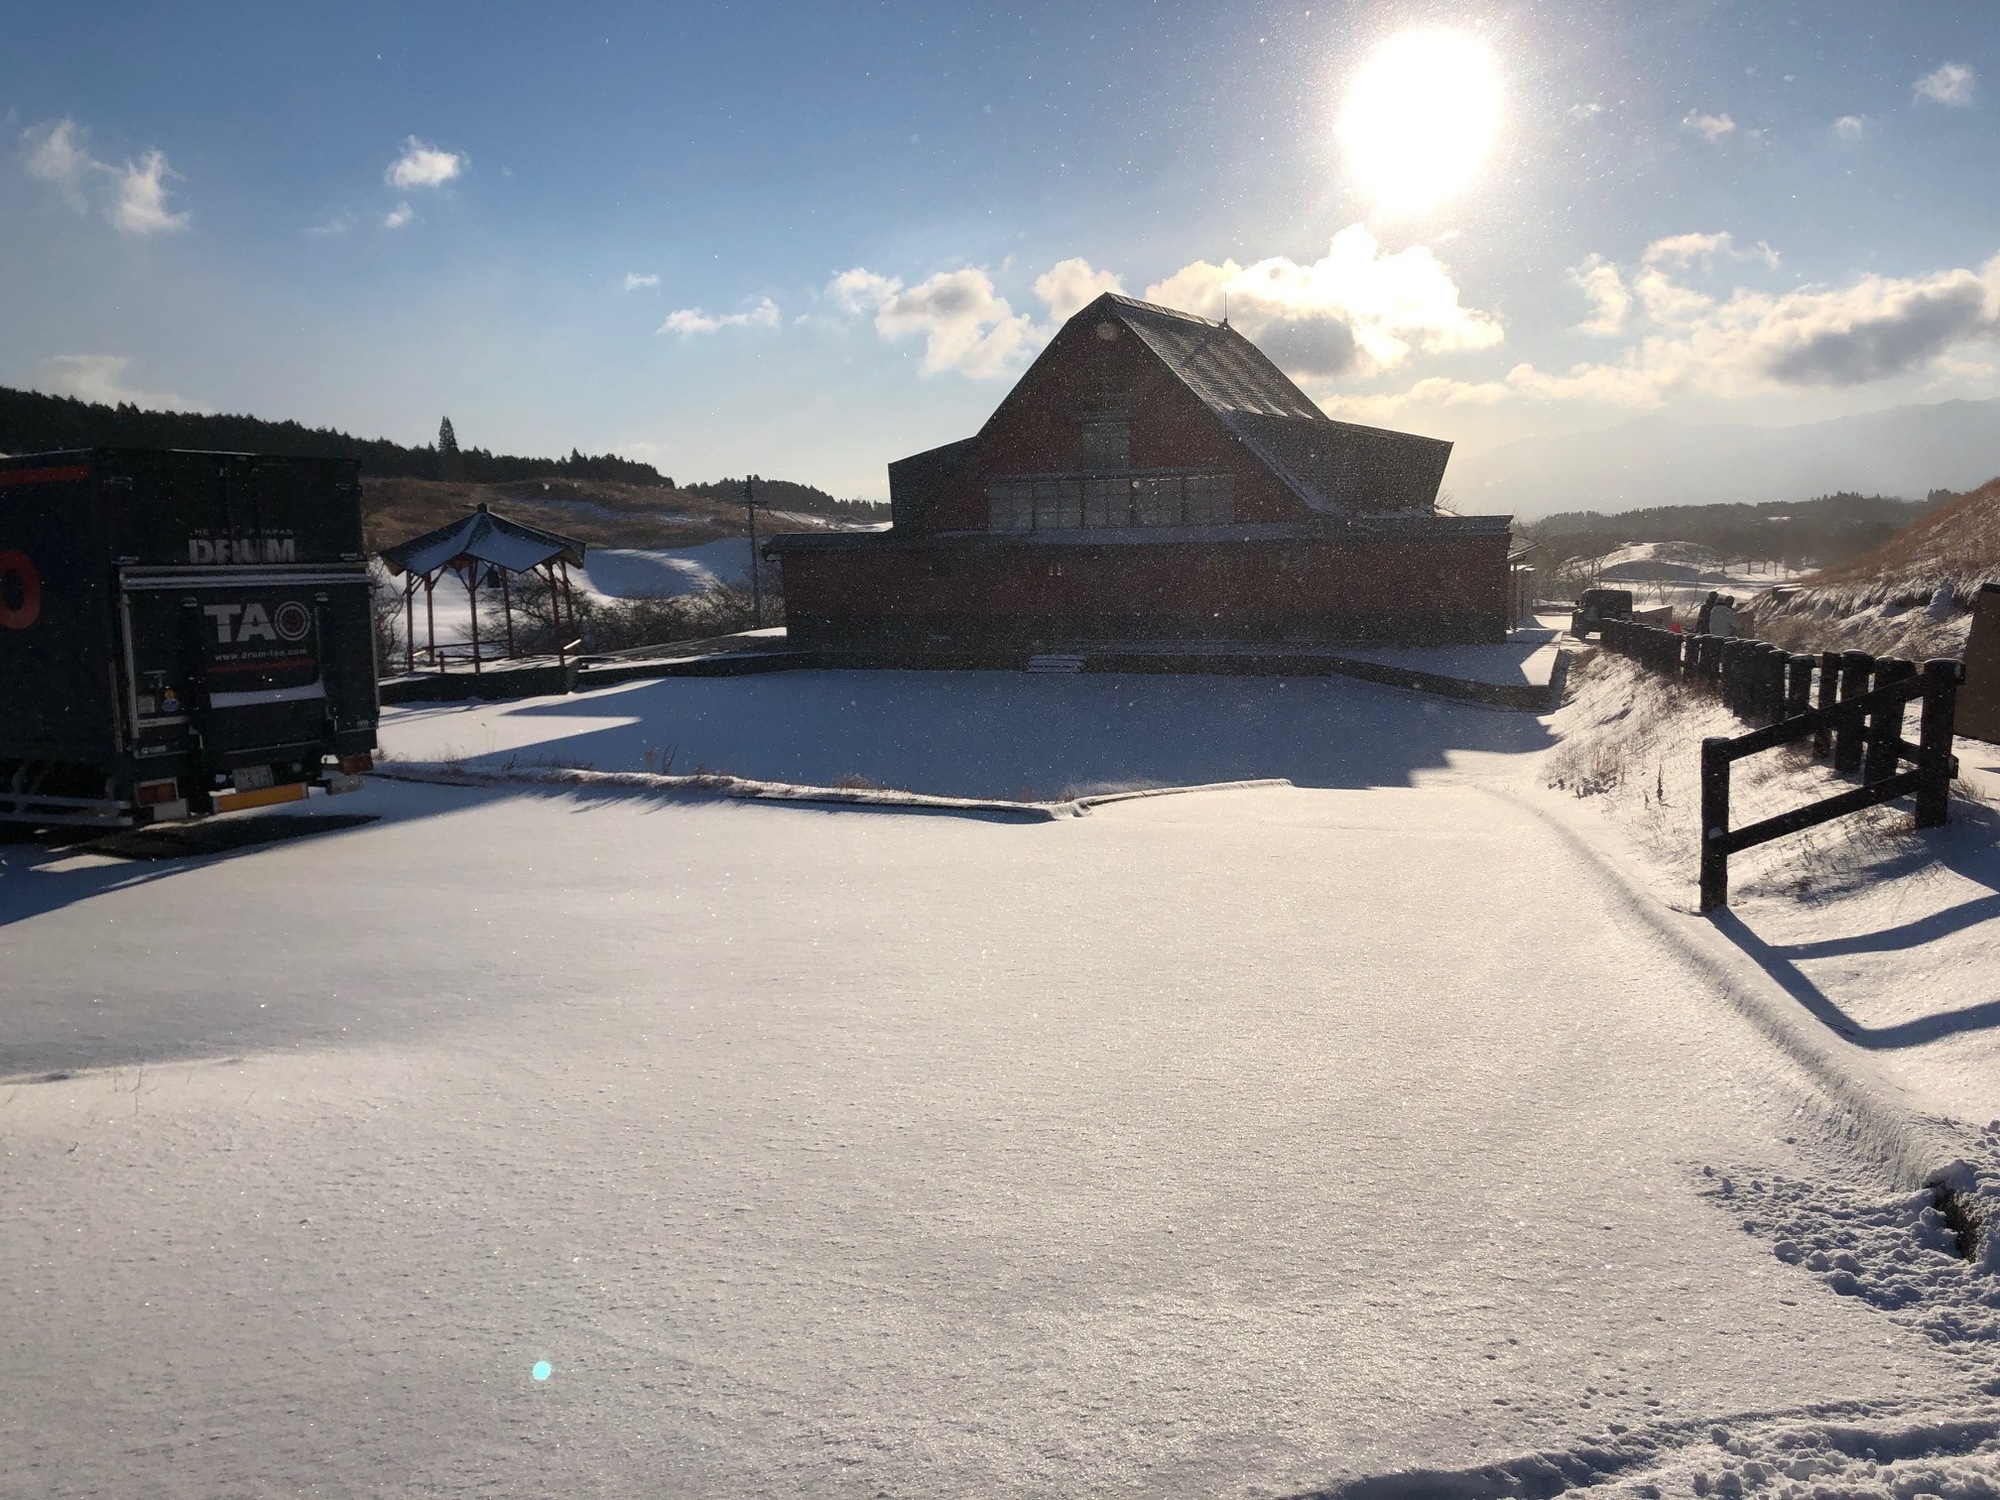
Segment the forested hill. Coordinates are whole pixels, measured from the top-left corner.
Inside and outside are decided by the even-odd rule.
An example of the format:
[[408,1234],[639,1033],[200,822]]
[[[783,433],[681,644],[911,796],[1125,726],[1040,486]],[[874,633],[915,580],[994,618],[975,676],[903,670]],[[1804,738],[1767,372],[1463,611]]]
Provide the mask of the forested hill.
[[1844,492],[1793,502],[1661,506],[1607,514],[1591,511],[1559,513],[1521,528],[1554,556],[1601,556],[1629,543],[1688,542],[1708,548],[1721,557],[1780,561],[1795,566],[1833,566],[1873,548],[1940,504],[1958,497],[1952,490],[1934,490],[1922,501]]
[[312,429],[293,421],[275,422],[248,416],[149,411],[127,404],[112,406],[0,386],[0,453],[27,453],[95,447],[173,448],[359,459],[364,476],[384,478],[451,479],[479,483],[564,478],[672,488],[672,481],[650,465],[608,454],[592,457],[573,450],[567,459],[497,455],[480,448],[456,449],[441,457],[437,446],[407,447],[382,439],[361,439],[330,429]]

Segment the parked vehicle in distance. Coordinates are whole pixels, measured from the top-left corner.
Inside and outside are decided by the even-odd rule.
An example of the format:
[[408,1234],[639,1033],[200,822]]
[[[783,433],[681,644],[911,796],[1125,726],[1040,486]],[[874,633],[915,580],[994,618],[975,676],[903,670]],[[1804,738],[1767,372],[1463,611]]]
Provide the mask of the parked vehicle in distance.
[[0,823],[125,827],[302,799],[310,787],[352,791],[373,762],[378,716],[369,577],[362,539],[358,464],[347,460],[183,451],[97,449],[0,458]]
[[1583,590],[1571,618],[1570,633],[1580,639],[1586,639],[1600,628],[1601,622],[1608,619],[1623,621],[1632,619],[1634,602],[1631,591],[1602,588],[1591,588]]

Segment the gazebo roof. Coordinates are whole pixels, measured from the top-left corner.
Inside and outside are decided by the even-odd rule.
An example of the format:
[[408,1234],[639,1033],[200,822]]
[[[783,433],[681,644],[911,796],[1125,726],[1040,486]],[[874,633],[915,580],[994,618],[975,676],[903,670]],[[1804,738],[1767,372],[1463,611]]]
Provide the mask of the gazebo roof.
[[497,567],[512,573],[525,572],[556,560],[578,565],[584,562],[585,544],[574,539],[496,515],[482,502],[475,511],[462,519],[382,550],[380,556],[393,574],[412,573],[426,576],[460,560]]

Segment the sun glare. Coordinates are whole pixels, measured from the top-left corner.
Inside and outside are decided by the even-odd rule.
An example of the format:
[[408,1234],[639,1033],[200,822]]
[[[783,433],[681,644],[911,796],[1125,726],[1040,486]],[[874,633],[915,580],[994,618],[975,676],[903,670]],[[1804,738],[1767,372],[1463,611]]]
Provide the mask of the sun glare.
[[1389,217],[1420,213],[1446,201],[1468,185],[1489,155],[1499,124],[1501,86],[1488,48],[1470,37],[1447,31],[1419,31],[1398,36],[1377,48],[1350,82],[1340,111],[1337,132],[1352,178],[1374,201],[1379,213]]

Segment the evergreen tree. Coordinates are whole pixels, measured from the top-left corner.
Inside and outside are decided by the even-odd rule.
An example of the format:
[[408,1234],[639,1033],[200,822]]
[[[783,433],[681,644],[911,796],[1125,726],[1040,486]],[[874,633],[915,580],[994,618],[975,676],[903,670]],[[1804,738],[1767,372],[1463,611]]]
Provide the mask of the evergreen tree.
[[446,415],[441,422],[438,440],[439,478],[446,480],[459,480],[463,474],[463,465],[459,447],[450,418]]

